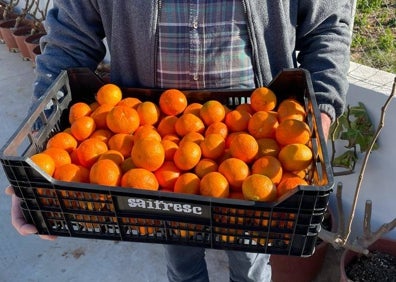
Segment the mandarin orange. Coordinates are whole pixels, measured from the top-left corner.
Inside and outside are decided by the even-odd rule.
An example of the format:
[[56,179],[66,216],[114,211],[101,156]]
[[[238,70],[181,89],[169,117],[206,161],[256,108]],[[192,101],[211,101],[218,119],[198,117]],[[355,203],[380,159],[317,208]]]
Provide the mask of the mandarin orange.
[[175,116],[180,114],[184,111],[188,104],[187,99],[184,93],[179,90],[175,89],[168,89],[163,92],[160,96],[159,101],[159,106],[162,112],[170,116]]
[[160,141],[153,139],[142,139],[135,141],[131,152],[131,156],[134,163],[137,167],[144,168],[150,171],[155,171],[161,167],[165,160],[165,151],[163,146]]

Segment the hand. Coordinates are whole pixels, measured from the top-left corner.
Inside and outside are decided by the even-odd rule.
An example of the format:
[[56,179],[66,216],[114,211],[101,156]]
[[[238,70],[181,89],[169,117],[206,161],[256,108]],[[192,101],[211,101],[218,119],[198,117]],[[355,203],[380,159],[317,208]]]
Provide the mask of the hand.
[[[36,227],[33,225],[29,224],[26,222],[21,209],[20,204],[20,199],[16,196],[14,191],[12,187],[10,186],[6,188],[5,192],[6,194],[11,196],[12,200],[11,211],[11,222],[14,227],[18,232],[20,234],[24,236],[28,235],[35,234],[38,232]],[[58,237],[50,235],[49,235],[39,235],[41,239],[50,240],[54,240]]]
[[322,127],[325,141],[327,141],[331,125],[331,121],[330,117],[326,114],[325,113],[321,113],[321,115]]

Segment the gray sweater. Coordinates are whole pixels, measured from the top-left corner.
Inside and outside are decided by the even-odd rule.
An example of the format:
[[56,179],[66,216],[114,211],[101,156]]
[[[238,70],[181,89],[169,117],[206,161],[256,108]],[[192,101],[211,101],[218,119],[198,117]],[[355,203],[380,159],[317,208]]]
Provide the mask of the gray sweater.
[[[42,55],[37,57],[37,76],[34,92],[34,99],[39,99],[61,70],[73,67],[87,67],[94,70],[107,53],[102,39],[107,38],[111,60],[111,81],[124,87],[155,87],[156,77],[156,65],[158,18],[162,0],[83,0],[79,1],[65,0],[54,0],[54,7],[49,11],[45,24],[48,35],[42,38]],[[242,0],[245,8],[252,48],[256,86],[266,86],[278,72],[285,68],[303,67],[310,72],[319,107],[333,119],[343,112],[348,85],[346,76],[349,66],[349,49],[351,37],[351,0]]]

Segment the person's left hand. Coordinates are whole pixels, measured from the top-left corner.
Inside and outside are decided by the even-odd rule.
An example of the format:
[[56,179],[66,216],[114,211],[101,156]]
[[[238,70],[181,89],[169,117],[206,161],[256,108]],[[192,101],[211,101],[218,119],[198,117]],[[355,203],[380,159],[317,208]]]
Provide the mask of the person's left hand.
[[331,120],[329,116],[327,114],[323,113],[321,113],[321,117],[323,133],[324,135],[325,141],[327,141],[329,134],[331,124]]
[[[10,196],[11,196],[12,201],[11,206],[11,222],[14,227],[18,232],[20,234],[24,236],[28,235],[35,234],[38,232],[36,227],[32,224],[28,224],[24,218],[22,210],[20,206],[20,200],[15,194],[14,189],[10,186],[9,186],[5,189],[5,193]],[[58,237],[50,235],[40,235],[38,236],[42,239],[49,240],[54,240]]]

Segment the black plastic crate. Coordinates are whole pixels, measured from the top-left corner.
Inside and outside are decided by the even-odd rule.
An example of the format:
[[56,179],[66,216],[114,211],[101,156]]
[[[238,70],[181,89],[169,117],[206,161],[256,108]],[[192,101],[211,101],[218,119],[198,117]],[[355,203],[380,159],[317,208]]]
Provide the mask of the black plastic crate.
[[[77,101],[93,102],[97,89],[105,83],[88,69],[73,69],[61,73],[44,96],[35,106],[33,113],[27,117],[2,149],[0,157],[5,172],[18,197],[22,199],[22,208],[27,221],[37,226],[39,233],[61,236],[196,246],[208,248],[236,250],[252,252],[298,256],[309,256],[313,254],[318,234],[334,183],[320,122],[320,115],[313,92],[309,73],[301,69],[285,69],[268,85],[277,95],[279,101],[291,97],[296,98],[305,105],[308,115],[308,123],[313,133],[311,143],[314,154],[314,161],[308,175],[311,186],[299,186],[275,202],[270,203],[228,199],[219,199],[200,196],[157,191],[148,191],[137,189],[64,182],[56,180],[46,175],[28,157],[42,150],[50,136],[67,126],[68,107]],[[204,90],[202,91],[183,91],[191,102],[197,101],[202,102],[214,98],[231,107],[247,101],[252,90]],[[156,101],[163,90],[157,89],[129,89],[123,89],[123,97],[131,96],[146,100]],[[33,131],[33,125],[39,120],[43,125],[39,131]],[[48,114],[49,105],[55,110]]]

